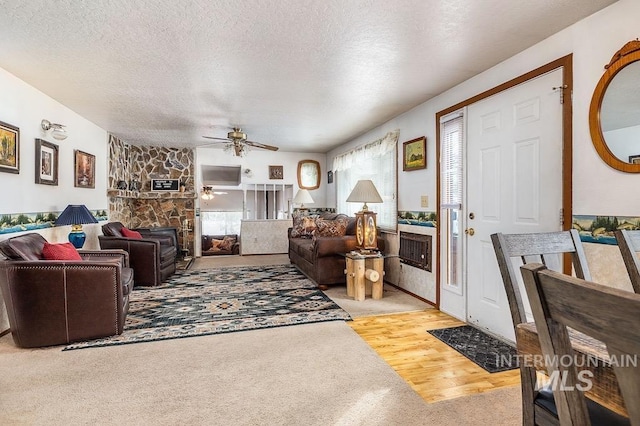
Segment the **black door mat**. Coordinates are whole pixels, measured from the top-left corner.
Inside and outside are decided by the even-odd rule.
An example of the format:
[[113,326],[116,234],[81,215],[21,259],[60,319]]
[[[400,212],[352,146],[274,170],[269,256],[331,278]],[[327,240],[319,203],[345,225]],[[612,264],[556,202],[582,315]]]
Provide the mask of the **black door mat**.
[[517,355],[516,349],[503,341],[497,339],[470,325],[465,325],[456,327],[428,330],[426,331],[431,334],[457,351],[490,373],[494,373],[518,368]]

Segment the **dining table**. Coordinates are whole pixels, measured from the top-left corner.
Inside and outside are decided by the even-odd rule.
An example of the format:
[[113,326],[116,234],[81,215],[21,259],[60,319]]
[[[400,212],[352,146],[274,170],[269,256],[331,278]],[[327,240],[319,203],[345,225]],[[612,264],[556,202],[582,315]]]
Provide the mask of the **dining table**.
[[[592,386],[586,392],[587,397],[604,406],[620,414],[628,417],[622,394],[605,343],[572,329],[567,328],[576,360],[582,360],[581,365],[577,365],[578,370],[589,370],[594,375],[590,378]],[[521,323],[516,328],[516,345],[520,362],[531,363],[537,370],[546,372],[545,360],[541,348],[535,322]]]

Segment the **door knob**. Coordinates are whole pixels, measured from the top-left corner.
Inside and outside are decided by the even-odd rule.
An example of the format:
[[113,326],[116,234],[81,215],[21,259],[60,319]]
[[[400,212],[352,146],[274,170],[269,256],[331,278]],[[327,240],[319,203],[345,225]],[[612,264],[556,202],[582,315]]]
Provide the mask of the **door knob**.
[[472,236],[476,233],[475,232],[474,228],[469,228],[464,230],[465,234],[470,235],[468,236]]

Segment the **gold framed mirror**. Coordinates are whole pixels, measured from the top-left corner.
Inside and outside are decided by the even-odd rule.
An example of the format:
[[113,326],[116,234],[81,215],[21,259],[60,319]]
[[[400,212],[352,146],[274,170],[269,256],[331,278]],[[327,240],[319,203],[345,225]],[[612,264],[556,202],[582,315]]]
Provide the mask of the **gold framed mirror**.
[[319,188],[320,182],[321,171],[319,162],[314,160],[302,160],[298,162],[297,175],[299,189],[313,190]]
[[612,57],[594,91],[589,110],[589,125],[592,141],[596,150],[605,163],[617,170],[630,173],[640,173],[640,41],[636,40],[627,43]]

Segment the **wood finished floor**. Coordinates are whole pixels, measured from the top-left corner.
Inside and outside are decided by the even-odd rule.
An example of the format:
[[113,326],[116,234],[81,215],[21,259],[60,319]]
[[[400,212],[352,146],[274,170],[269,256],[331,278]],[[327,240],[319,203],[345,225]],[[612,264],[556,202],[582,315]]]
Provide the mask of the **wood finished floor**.
[[435,309],[429,309],[424,311],[357,318],[348,323],[425,401],[430,403],[460,397],[511,386],[520,386],[520,379],[518,369],[491,374],[425,331],[428,330],[461,325],[465,323]]

